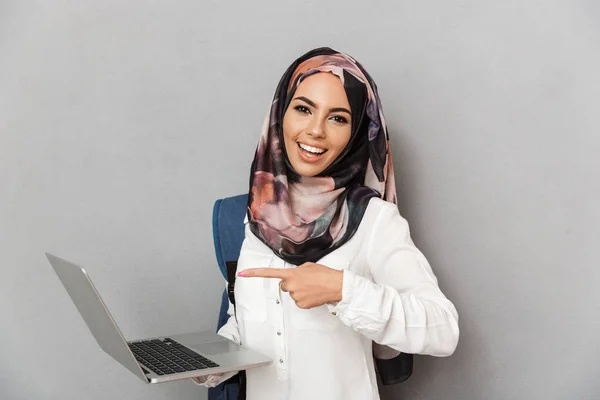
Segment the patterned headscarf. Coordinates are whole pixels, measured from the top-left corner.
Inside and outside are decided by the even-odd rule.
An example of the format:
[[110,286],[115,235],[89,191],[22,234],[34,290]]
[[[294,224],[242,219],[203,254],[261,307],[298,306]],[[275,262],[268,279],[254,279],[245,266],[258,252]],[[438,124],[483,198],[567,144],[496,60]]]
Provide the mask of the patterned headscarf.
[[[291,264],[299,265],[305,262],[315,262],[347,242],[356,232],[371,198],[378,197],[396,204],[396,189],[387,129],[375,83],[361,65],[348,55],[326,48],[320,48],[308,52],[293,63],[280,80],[268,115],[263,126],[262,132],[251,169],[248,215],[251,231],[280,257]],[[352,112],[351,136],[349,143],[331,165],[315,177],[302,177],[294,170],[288,159],[283,138],[283,117],[296,89],[306,77],[321,72],[333,73],[342,81]]]

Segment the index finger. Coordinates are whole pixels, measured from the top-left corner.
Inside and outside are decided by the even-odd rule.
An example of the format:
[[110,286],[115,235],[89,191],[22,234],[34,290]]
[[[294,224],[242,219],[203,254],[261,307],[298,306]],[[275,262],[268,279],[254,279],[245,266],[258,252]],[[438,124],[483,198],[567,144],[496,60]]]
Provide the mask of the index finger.
[[252,277],[275,278],[284,279],[288,278],[290,273],[288,270],[279,268],[249,268],[238,273],[238,276],[243,277]]

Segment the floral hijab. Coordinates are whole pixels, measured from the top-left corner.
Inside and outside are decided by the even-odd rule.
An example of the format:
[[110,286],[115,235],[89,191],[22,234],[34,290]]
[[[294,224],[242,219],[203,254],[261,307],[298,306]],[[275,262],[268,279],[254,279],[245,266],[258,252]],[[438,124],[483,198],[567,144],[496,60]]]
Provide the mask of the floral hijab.
[[[268,115],[263,126],[262,132],[251,169],[248,208],[248,218],[251,231],[277,255],[291,264],[299,265],[305,262],[315,262],[347,242],[356,232],[371,198],[378,197],[396,204],[396,192],[393,167],[387,130],[376,85],[361,65],[349,56],[328,48],[320,48],[308,52],[293,63],[280,80]],[[333,73],[340,79],[344,87],[352,112],[352,131],[350,141],[335,161],[321,173],[313,177],[305,177],[298,175],[289,162],[284,146],[282,126],[283,117],[296,89],[305,78],[319,72]]]

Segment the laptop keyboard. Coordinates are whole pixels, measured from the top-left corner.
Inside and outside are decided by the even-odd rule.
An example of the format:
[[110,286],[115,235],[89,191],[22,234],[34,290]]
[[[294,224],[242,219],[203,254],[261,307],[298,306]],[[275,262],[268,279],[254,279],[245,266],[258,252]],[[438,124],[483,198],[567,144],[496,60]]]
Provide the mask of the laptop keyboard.
[[149,368],[158,375],[166,375],[202,369],[218,367],[219,365],[195,352],[179,343],[169,338],[160,339],[132,342],[128,343],[130,348],[138,362]]

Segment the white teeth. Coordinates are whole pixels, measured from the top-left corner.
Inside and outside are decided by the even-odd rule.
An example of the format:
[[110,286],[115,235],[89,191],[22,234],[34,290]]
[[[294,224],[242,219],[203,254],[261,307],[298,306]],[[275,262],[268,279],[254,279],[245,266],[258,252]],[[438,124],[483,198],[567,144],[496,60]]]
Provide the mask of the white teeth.
[[323,149],[322,149],[311,146],[306,145],[302,143],[298,143],[299,145],[302,149],[315,154],[321,154],[325,152],[327,150]]

